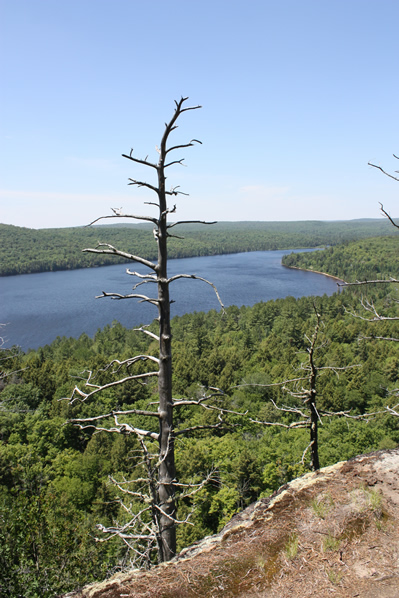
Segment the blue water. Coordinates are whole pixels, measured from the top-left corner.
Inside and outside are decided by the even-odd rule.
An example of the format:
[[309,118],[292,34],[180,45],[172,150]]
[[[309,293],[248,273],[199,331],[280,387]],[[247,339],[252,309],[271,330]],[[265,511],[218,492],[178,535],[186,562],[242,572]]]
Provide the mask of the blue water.
[[[1,331],[7,346],[18,344],[25,350],[51,343],[57,336],[78,337],[84,332],[91,336],[99,329],[116,319],[128,328],[151,322],[157,315],[156,308],[146,303],[139,303],[134,299],[117,301],[107,298],[95,299],[102,291],[130,294],[137,279],[126,274],[126,264],[98,268],[15,276],[0,278],[0,322],[7,325]],[[296,297],[330,295],[337,291],[337,284],[333,279],[318,274],[285,268],[281,264],[281,257],[290,251],[277,251],[254,252],[173,260],[169,261],[169,277],[178,273],[195,274],[215,283],[225,305],[252,305],[258,302],[290,296]],[[175,301],[171,307],[172,316],[220,308],[214,290],[208,285],[196,280],[178,280],[171,285],[171,298]],[[149,284],[138,288],[136,292],[152,296],[156,291],[156,285]],[[134,266],[140,272],[147,271]]]

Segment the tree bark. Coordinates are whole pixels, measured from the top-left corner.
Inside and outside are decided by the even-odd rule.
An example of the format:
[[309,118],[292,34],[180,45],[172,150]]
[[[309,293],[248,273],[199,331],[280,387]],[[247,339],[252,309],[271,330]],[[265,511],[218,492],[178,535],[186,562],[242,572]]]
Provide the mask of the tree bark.
[[308,350],[309,354],[309,398],[310,420],[310,441],[311,463],[311,468],[314,472],[320,468],[318,445],[318,415],[316,407],[317,389],[316,383],[317,379],[317,368],[314,362],[314,353],[318,334],[320,326],[320,316],[315,306],[314,309],[316,315],[317,321],[313,336],[311,340],[311,344]]
[[175,470],[173,424],[172,373],[172,358],[170,312],[169,284],[167,273],[167,205],[165,191],[165,182],[164,167],[165,153],[164,140],[168,133],[167,127],[161,146],[161,153],[158,168],[159,221],[157,233],[158,249],[158,261],[156,269],[158,290],[159,339],[159,375],[158,379],[159,401],[159,474],[158,483],[159,507],[161,511],[160,520],[160,539],[161,553],[158,561],[168,561],[176,555],[176,530],[175,526],[176,512],[174,480],[176,476]]

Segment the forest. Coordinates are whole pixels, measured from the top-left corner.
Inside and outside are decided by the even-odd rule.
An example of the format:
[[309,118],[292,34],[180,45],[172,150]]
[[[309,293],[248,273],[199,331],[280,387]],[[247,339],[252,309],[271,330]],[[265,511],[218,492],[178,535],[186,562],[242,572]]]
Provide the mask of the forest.
[[[82,248],[96,246],[99,242],[108,243],[124,251],[139,254],[147,259],[153,259],[156,254],[151,225],[146,224],[124,225],[108,225],[76,228],[42,229],[38,230],[0,224],[0,276],[13,275],[102,266],[123,261],[122,259],[107,255],[92,255],[82,252]],[[264,250],[310,248],[328,245],[332,246],[357,239],[393,234],[393,228],[386,219],[365,219],[339,222],[318,222],[314,221],[294,222],[224,222],[216,223],[211,226],[202,226],[186,224],[179,227],[179,238],[171,238],[168,244],[169,258],[179,258]]]
[[386,237],[382,243],[382,238],[371,238],[341,245],[329,247],[322,251],[307,253],[290,254],[283,257],[282,264],[288,267],[295,267],[320,272],[324,272],[347,281],[364,280],[377,280],[383,278],[386,273],[395,278],[399,277],[399,268],[397,238],[393,237]]
[[[309,470],[309,429],[294,426],[298,416],[295,386],[287,383],[301,375],[320,316],[315,361],[319,370],[317,381],[320,467],[373,450],[394,448],[399,442],[399,417],[390,411],[398,402],[399,343],[385,339],[399,339],[398,321],[373,318],[361,305],[372,305],[379,314],[398,317],[397,284],[338,288],[332,297],[287,298],[257,304],[252,307],[229,307],[225,313],[214,311],[189,314],[172,320],[174,367],[173,371],[174,397],[198,397],[204,388],[220,388],[215,399],[226,414],[222,426],[218,426],[217,412],[185,405],[177,412],[176,428],[192,428],[189,436],[177,436],[175,451],[179,480],[194,484],[209,476],[199,492],[179,502],[179,519],[185,519],[192,510],[189,524],[178,526],[178,549],[217,531],[237,512],[260,497],[267,497],[283,484]],[[95,580],[102,579],[134,563],[134,553],[115,537],[106,542],[98,526],[123,525],[129,518],[120,501],[120,488],[112,482],[130,481],[132,507],[137,510],[134,495],[138,483],[132,481],[143,476],[143,461],[137,437],[129,434],[94,433],[91,428],[81,429],[67,422],[72,419],[96,416],[115,410],[148,409],[158,391],[152,383],[111,387],[92,403],[66,401],[85,370],[96,372],[95,383],[106,384],[116,377],[106,365],[112,360],[151,352],[155,342],[150,336],[126,329],[115,321],[92,337],[58,338],[51,344],[23,355],[16,347],[2,354],[0,393],[0,594],[14,598],[49,598]],[[362,240],[349,230],[344,244],[340,245],[338,231],[335,245],[323,251],[285,257],[285,265],[322,271],[348,281],[398,277],[396,239],[389,236]],[[298,244],[309,245],[306,229],[298,232]],[[264,232],[253,223],[253,237],[257,244]],[[136,372],[146,372],[147,364],[139,361],[134,366]],[[49,231],[49,245],[55,242],[56,234]],[[318,245],[326,242],[321,236],[313,241]],[[134,417],[137,426],[145,425],[138,416]],[[252,239],[247,230],[239,239]],[[154,321],[148,331],[157,329]],[[75,228],[69,234],[81,234]]]

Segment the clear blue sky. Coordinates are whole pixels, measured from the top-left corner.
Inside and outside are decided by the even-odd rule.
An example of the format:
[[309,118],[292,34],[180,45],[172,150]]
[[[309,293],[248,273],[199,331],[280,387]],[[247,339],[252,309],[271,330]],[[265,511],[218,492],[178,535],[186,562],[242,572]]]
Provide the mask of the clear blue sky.
[[155,145],[159,143],[165,123],[173,115],[174,99],[189,95],[191,105],[201,104],[203,109],[184,114],[172,141],[185,142],[195,136],[204,144],[181,152],[188,167],[170,169],[170,182],[191,195],[179,198],[177,218],[224,220],[336,220],[380,216],[378,201],[397,216],[399,185],[366,164],[371,160],[391,171],[399,168],[391,153],[399,154],[398,32],[399,4],[397,0],[193,0],[1,0],[0,27],[1,83],[0,222],[33,228],[83,225],[119,206],[131,213],[147,213],[152,209],[141,202],[153,200],[148,192],[127,186],[127,177],[152,177],[120,156],[134,147],[136,156],[156,159]]

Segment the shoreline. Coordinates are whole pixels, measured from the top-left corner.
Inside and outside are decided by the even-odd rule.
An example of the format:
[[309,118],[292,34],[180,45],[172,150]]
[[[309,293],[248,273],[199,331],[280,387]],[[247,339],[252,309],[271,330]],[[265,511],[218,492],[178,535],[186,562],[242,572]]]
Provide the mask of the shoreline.
[[346,284],[346,282],[338,277],[329,274],[324,272],[318,271],[312,269],[308,269],[294,266],[288,266],[282,263],[282,266],[286,268],[300,270],[313,273],[320,274],[327,277],[337,281],[337,284],[340,283]]

